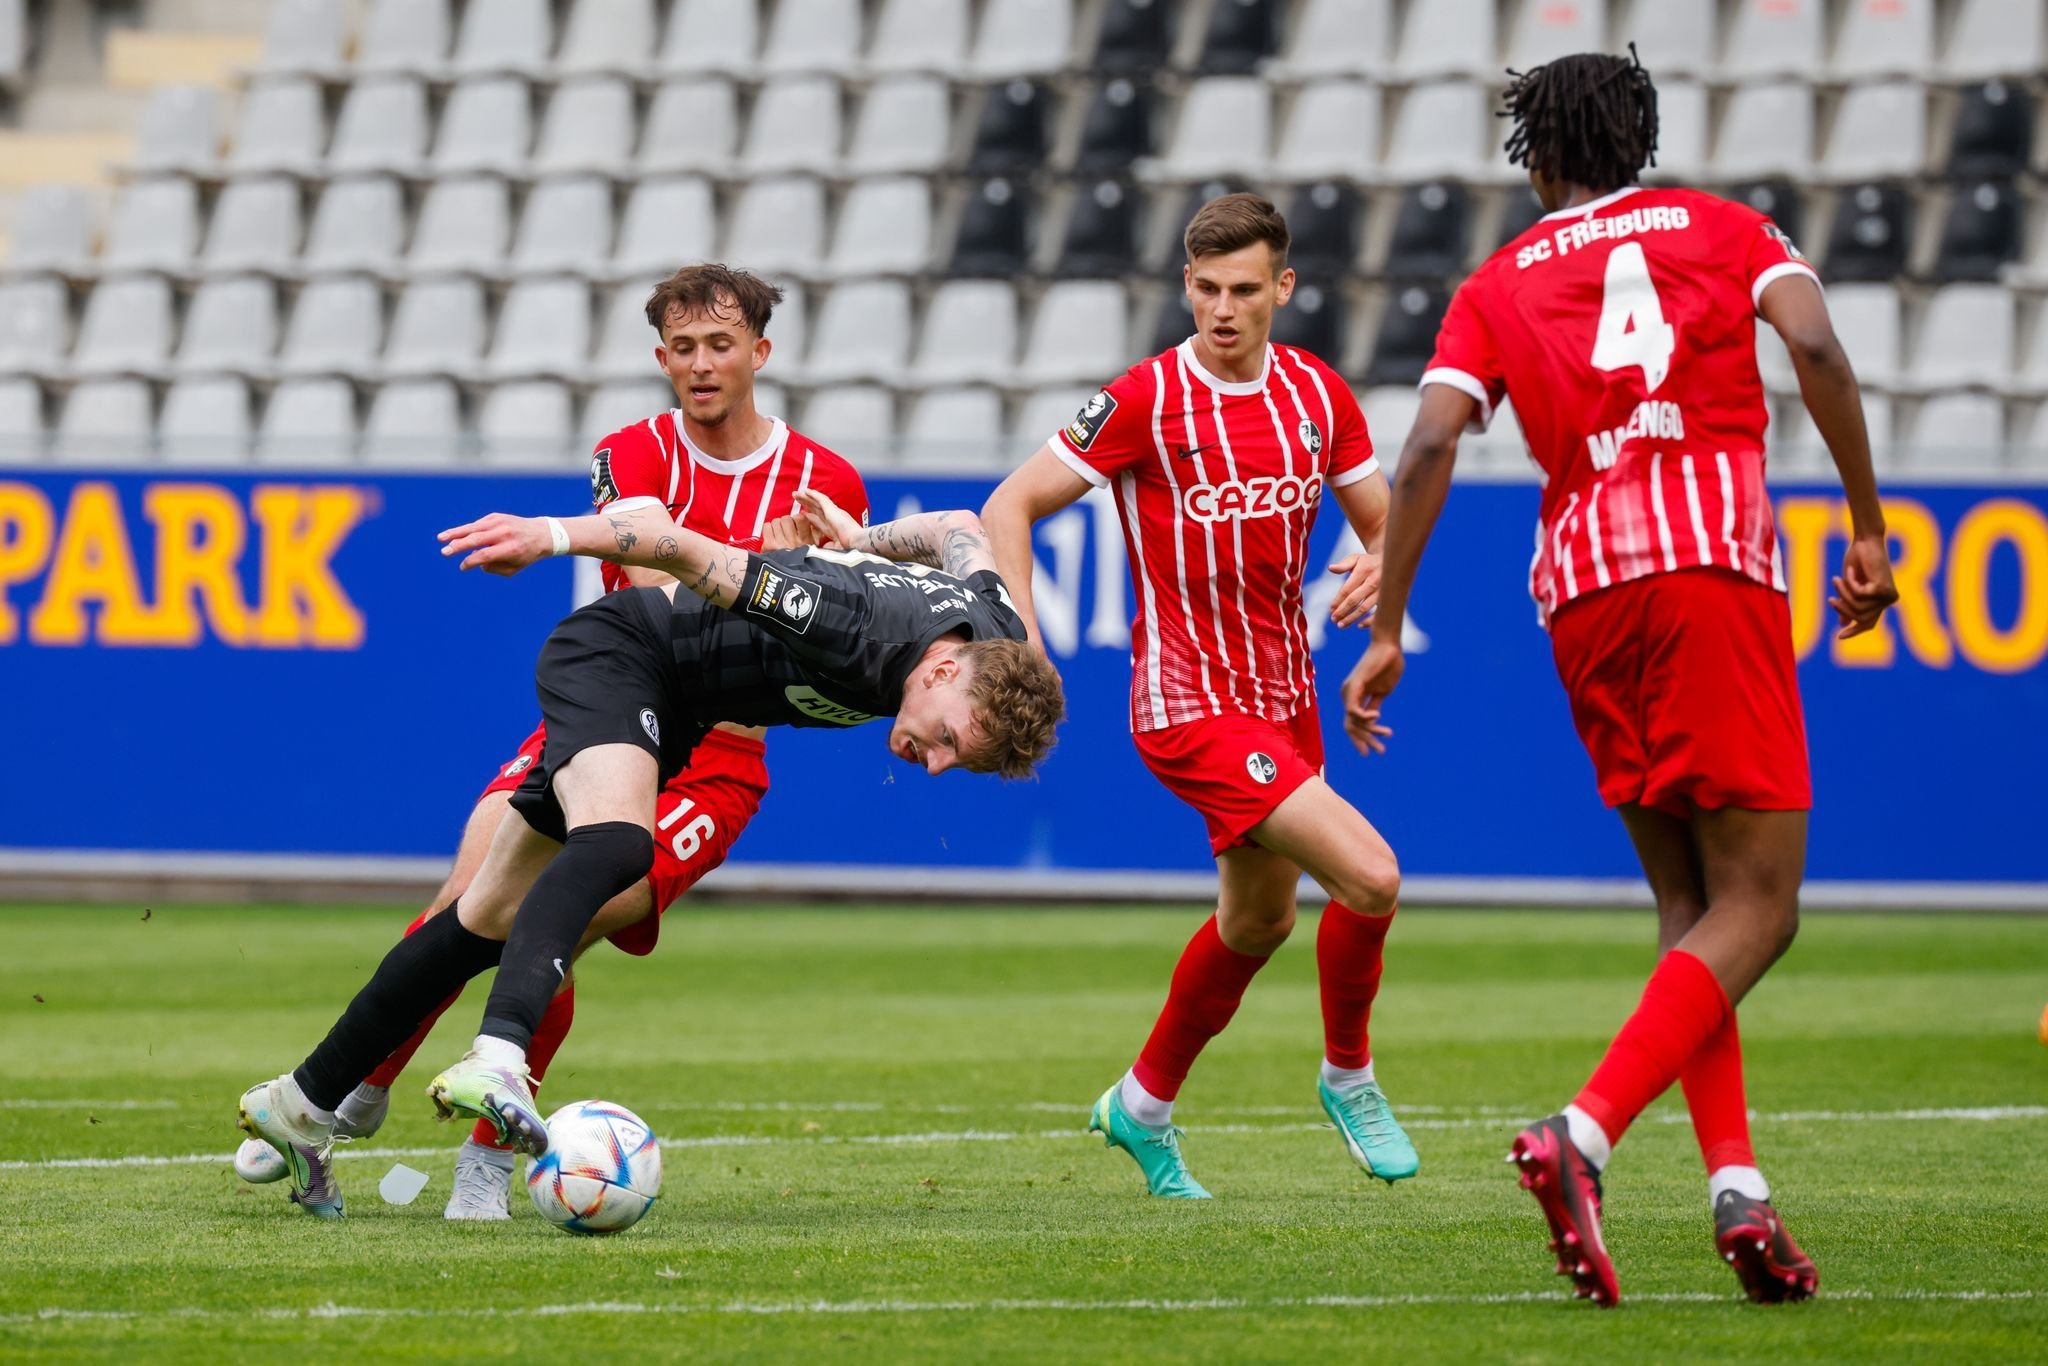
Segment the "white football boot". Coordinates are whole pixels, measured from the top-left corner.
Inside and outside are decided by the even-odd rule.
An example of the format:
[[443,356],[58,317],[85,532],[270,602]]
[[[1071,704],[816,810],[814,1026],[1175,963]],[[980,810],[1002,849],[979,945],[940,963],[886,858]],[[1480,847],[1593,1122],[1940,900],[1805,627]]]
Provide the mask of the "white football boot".
[[466,1138],[457,1154],[453,1189],[444,1211],[445,1220],[496,1221],[510,1219],[510,1197],[516,1154],[510,1150],[489,1148]]
[[[347,1096],[337,1110],[334,1133],[337,1140],[364,1138],[376,1133],[386,1118],[389,1104],[389,1089],[364,1084]],[[242,1142],[234,1155],[233,1168],[239,1179],[250,1184],[267,1184],[283,1180],[290,1170],[284,1156],[266,1140],[250,1137]]]

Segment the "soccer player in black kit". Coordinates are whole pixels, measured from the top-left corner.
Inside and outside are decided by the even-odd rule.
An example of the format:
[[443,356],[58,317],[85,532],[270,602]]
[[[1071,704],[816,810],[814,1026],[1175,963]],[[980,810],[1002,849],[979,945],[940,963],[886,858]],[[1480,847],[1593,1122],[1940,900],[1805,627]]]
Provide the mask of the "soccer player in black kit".
[[891,715],[890,750],[934,775],[952,767],[1026,777],[1049,750],[1064,707],[1057,673],[1027,639],[972,512],[928,512],[865,529],[815,490],[799,494],[804,517],[821,545],[764,553],[744,552],[677,525],[658,505],[568,519],[491,516],[441,534],[446,555],[464,555],[462,566],[507,575],[549,556],[572,553],[667,571],[678,585],[615,592],[571,614],[551,633],[535,668],[547,737],[543,753],[510,803],[524,820],[502,822],[483,865],[456,905],[395,945],[322,1043],[294,1071],[251,1088],[241,1099],[241,1126],[286,1157],[294,1200],[317,1215],[340,1216],[343,1204],[330,1162],[336,1105],[451,992],[492,966],[499,968],[474,1048],[428,1087],[441,1114],[488,1118],[509,1145],[538,1156],[548,1139],[526,1080],[524,1049],[545,1006],[581,946],[619,929],[600,913],[609,900],[645,876],[653,858],[655,794],[714,724],[848,726]]

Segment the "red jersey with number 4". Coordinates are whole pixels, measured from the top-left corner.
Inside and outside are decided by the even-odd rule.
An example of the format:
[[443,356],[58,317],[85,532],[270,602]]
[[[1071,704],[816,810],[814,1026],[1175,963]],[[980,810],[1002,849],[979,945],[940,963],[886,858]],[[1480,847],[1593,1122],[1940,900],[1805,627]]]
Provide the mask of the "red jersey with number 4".
[[[677,524],[745,549],[758,549],[767,523],[795,512],[798,489],[817,488],[863,524],[869,519],[868,496],[858,471],[842,458],[774,418],[768,439],[756,450],[731,460],[710,456],[691,444],[672,410],[619,430],[599,442],[591,460],[592,503],[599,510],[618,500],[651,497],[662,503]],[[607,562],[602,567],[606,592],[628,585],[623,568]]]
[[1308,539],[1324,490],[1373,476],[1378,470],[1362,413],[1346,383],[1323,362],[1297,348],[1268,346],[1261,375],[1243,383],[1219,381],[1197,363],[1191,340],[1135,366],[1089,400],[1071,424],[1052,436],[1049,446],[1076,474],[1115,495],[1138,595],[1133,632],[1132,727],[1143,733],[1233,711],[1283,722],[1313,698],[1313,672],[1302,602]]
[[1772,220],[1747,206],[1693,190],[1629,188],[1545,217],[1490,257],[1455,293],[1421,384],[1449,384],[1479,401],[1481,429],[1504,396],[1511,401],[1545,485],[1530,587],[1543,619],[1576,596],[1650,574],[1703,566],[1720,566],[1783,591],[1784,585],[1764,476],[1765,399],[1755,354],[1756,309],[1764,288],[1787,273],[1818,279]]

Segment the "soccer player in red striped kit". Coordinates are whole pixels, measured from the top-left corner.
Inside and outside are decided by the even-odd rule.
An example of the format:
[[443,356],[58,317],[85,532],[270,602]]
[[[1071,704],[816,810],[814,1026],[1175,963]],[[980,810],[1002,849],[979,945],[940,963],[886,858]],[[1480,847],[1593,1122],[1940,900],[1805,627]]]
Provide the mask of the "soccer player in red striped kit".
[[1322,780],[1323,752],[1302,598],[1309,534],[1322,497],[1333,496],[1368,551],[1335,566],[1348,577],[1334,607],[1342,620],[1369,608],[1378,578],[1376,547],[1388,499],[1362,415],[1345,381],[1316,356],[1268,342],[1273,313],[1293,288],[1285,220],[1260,196],[1234,193],[1205,203],[1187,227],[1184,281],[1198,333],[1114,380],[997,489],[981,515],[1000,569],[1036,641],[1031,599],[1031,526],[1098,487],[1115,493],[1139,599],[1133,630],[1132,732],[1141,757],[1160,782],[1203,815],[1219,872],[1219,906],[1181,953],[1162,1014],[1128,1073],[1097,1101],[1089,1126],[1136,1159],[1154,1196],[1208,1199],[1183,1163],[1172,1105],[1199,1052],[1230,1020],[1251,980],[1293,929],[1297,883],[1305,870],[1330,894],[1316,937],[1326,1049],[1317,1093],[1355,1161],[1388,1182],[1415,1174],[1418,1159],[1377,1083],[1366,1030],[1400,882],[1394,854],[1371,824]]
[[1764,474],[1765,403],[1754,354],[1755,316],[1762,315],[1788,344],[1806,405],[1831,452],[1846,492],[1853,534],[1831,596],[1843,638],[1872,629],[1896,595],[1856,382],[1829,321],[1818,280],[1782,231],[1756,210],[1697,191],[1636,185],[1656,146],[1656,90],[1633,57],[1580,53],[1518,75],[1507,94],[1510,157],[1526,167],[1547,215],[1489,259],[1460,287],[1447,312],[1398,470],[1373,642],[1345,683],[1346,724],[1363,748],[1376,746],[1380,705],[1402,675],[1401,626],[1422,550],[1447,491],[1459,433],[1511,399],[1544,483],[1531,587],[1604,800],[1621,814],[1657,901],[1661,956],[1636,1009],[1570,1106],[1520,1133],[1509,1156],[1548,1220],[1558,1271],[1603,1307],[1618,1302],[1618,1282],[1602,1238],[1602,1172],[1629,1123],[1675,1081],[1681,1083],[1707,1167],[1718,1251],[1759,1303],[1807,1298],[1818,1274],[1779,1220],[1750,1144],[1735,1007],[1794,938],[1811,795],[1785,588]]

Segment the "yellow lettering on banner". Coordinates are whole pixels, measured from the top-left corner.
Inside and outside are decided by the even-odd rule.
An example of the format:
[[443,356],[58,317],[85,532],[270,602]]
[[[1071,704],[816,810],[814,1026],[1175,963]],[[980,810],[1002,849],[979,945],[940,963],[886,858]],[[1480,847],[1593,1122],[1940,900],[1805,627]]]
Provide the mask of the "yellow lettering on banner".
[[64,524],[40,601],[29,615],[29,638],[39,645],[75,645],[83,643],[88,632],[84,604],[99,603],[97,639],[104,643],[125,643],[146,631],[149,616],[139,586],[129,535],[112,485],[94,480],[76,485],[64,518]]
[[[149,485],[144,498],[145,512],[156,528],[155,608],[143,637],[113,643],[188,646],[202,642],[207,624],[218,639],[233,646],[247,643],[249,627],[237,566],[246,542],[246,524],[239,502],[227,489],[207,484],[161,483]],[[205,612],[205,623],[195,605],[195,593]]]
[[331,572],[331,559],[369,509],[363,490],[341,485],[306,486],[260,485],[252,490],[250,508],[263,533],[260,602],[251,639],[252,644],[274,647],[310,646],[346,649],[360,647],[364,638],[364,620]]
[[1837,502],[1823,497],[1787,497],[1778,504],[1777,523],[1784,547],[1783,561],[1787,582],[1794,652],[1796,660],[1804,660],[1818,644],[1826,615],[1828,540],[1841,518]]
[[[2048,651],[2048,521],[2031,503],[2000,497],[1975,506],[1954,529],[1949,558],[1948,606],[1958,645],[1969,662],[1988,672],[2017,673],[2036,667]],[[2019,556],[2020,598],[2018,614],[2011,627],[2002,630],[1990,616],[1989,579],[1992,555],[2000,544],[2010,544]]]
[[[1841,667],[1889,667],[1895,662],[1896,646],[1891,623],[1895,617],[1911,654],[1927,667],[1946,668],[1953,662],[1954,647],[1944,626],[1931,581],[1942,565],[1942,536],[1938,521],[1924,504],[1907,498],[1884,498],[1882,504],[1893,550],[1893,579],[1900,601],[1869,633],[1833,643],[1833,661]],[[1838,534],[1845,538],[1851,533],[1847,503],[1837,499]]]
[[4,591],[8,586],[26,581],[41,571],[50,549],[54,527],[53,511],[44,495],[32,485],[9,482],[0,484],[0,645],[12,644],[19,634],[19,615],[6,600]]

